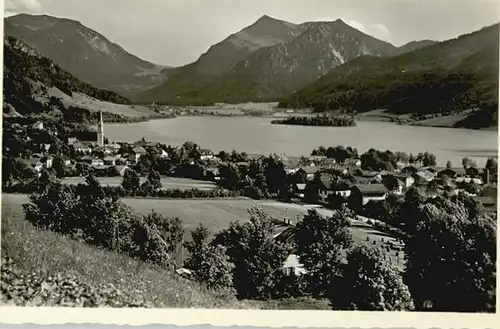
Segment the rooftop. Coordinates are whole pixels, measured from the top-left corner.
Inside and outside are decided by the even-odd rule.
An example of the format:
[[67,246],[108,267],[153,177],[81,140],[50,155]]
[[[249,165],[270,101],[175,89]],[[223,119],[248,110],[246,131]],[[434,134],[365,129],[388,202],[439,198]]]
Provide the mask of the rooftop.
[[382,184],[356,184],[355,187],[364,195],[379,194],[383,194],[388,192],[387,188]]
[[300,170],[302,170],[307,174],[313,174],[319,171],[319,168],[318,167],[310,166],[304,166],[306,167],[301,167]]

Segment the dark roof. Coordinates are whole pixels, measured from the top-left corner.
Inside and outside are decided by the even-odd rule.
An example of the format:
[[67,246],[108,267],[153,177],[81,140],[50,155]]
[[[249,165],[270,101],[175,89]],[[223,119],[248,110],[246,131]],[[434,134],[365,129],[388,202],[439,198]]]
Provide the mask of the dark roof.
[[22,161],[28,165],[30,166],[34,166],[38,164],[40,161],[40,159],[38,158],[31,158],[27,159],[23,159]]
[[465,175],[466,173],[466,172],[465,168],[461,167],[454,167],[447,169],[442,170],[438,173],[441,175],[445,174],[446,175],[452,174],[454,173],[460,175]]
[[364,185],[369,184],[376,181],[372,176],[372,178],[359,176],[354,176],[354,178],[356,182],[356,184]]
[[415,173],[419,170],[416,167],[412,166],[408,166],[404,168],[400,171],[403,173]]
[[306,167],[302,167],[298,170],[301,170],[305,172],[307,174],[313,174],[317,172],[318,172],[319,168],[318,167],[310,166],[304,166]]
[[336,191],[345,191],[351,189],[353,185],[350,181],[346,180],[339,180],[339,181],[333,184],[331,188]]
[[141,146],[133,148],[133,152],[137,154],[143,153],[147,153],[147,151]]
[[408,172],[404,173],[396,173],[386,174],[389,175],[393,175],[395,178],[400,179],[405,179],[413,176],[412,175],[412,174]]
[[382,184],[357,184],[353,187],[356,188],[364,195],[383,194],[388,192],[387,188]]
[[361,177],[371,178],[376,176],[380,173],[378,171],[362,170],[361,175],[363,176]]
[[334,176],[330,174],[326,173],[321,173],[319,177],[319,180],[326,189],[330,189],[332,185],[334,182]]

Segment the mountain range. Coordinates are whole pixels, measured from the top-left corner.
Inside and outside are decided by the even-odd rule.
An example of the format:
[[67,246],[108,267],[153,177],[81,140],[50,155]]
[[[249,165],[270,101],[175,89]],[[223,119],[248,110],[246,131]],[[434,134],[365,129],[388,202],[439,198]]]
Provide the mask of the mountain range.
[[31,115],[41,115],[45,117],[69,116],[95,112],[103,111],[106,117],[120,118],[124,120],[131,120],[130,117],[149,117],[157,115],[153,111],[145,107],[133,105],[130,100],[112,91],[100,89],[80,80],[69,73],[28,45],[21,40],[10,36],[4,36],[4,56],[3,71],[4,75],[3,94],[3,117]]
[[313,81],[333,68],[359,56],[370,55],[385,57],[399,54],[432,44],[433,41],[414,42],[399,48],[354,29],[341,20],[330,22],[308,22],[301,24],[294,24],[264,15],[253,24],[234,34],[212,47],[195,62],[186,66],[169,71],[166,82],[139,95],[138,100],[148,102],[153,100],[162,102],[199,103],[222,101],[229,102],[276,100]]
[[39,53],[55,62],[63,69],[70,72],[78,78],[97,87],[115,91],[125,95],[130,95],[137,91],[154,86],[162,81],[161,72],[164,67],[143,60],[129,53],[118,45],[109,41],[106,37],[74,20],[53,17],[46,15],[36,15],[21,14],[4,19],[4,33],[22,40],[28,45],[36,49]]
[[264,15],[251,25],[231,35],[211,47],[194,62],[181,67],[161,67],[132,55],[97,32],[75,21],[43,15],[37,16],[23,14],[4,19],[5,33],[20,39],[78,79],[97,87],[115,91],[137,103],[161,103],[185,105],[197,104],[201,105],[222,102],[235,103],[253,101],[280,101],[282,107],[312,107],[315,111],[336,110],[340,109],[360,112],[378,108],[385,108],[395,113],[448,113],[451,109],[478,108],[487,109],[488,118],[498,102],[498,48],[499,28],[498,24],[443,42],[428,40],[413,41],[398,47],[357,30],[341,20],[295,24]]
[[472,102],[496,102],[498,97],[499,39],[499,23],[475,32],[399,55],[386,58],[371,56],[362,56],[333,69],[327,74],[283,100],[280,106],[287,107],[313,107],[318,110],[345,108],[354,108],[358,111],[368,110],[379,107],[387,107],[397,112],[405,111],[412,112],[417,110],[411,106],[401,106],[402,100],[421,99],[414,106],[422,107],[426,100],[430,103],[419,110],[433,112],[435,106],[440,106],[442,99],[437,103],[435,97],[425,97],[424,90],[438,94],[449,99],[460,97]]

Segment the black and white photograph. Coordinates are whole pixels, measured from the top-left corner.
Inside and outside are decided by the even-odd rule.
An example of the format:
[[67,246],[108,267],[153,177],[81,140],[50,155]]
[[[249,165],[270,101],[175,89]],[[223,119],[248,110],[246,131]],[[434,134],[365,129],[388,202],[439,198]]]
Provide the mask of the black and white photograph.
[[495,314],[496,304],[499,51],[500,0],[19,0],[4,0],[1,231],[1,306],[24,307],[319,311],[367,311]]

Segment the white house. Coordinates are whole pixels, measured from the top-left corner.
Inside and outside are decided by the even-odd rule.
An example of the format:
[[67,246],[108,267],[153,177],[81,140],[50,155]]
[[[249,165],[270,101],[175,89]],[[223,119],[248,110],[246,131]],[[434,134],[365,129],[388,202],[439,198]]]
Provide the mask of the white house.
[[114,156],[107,156],[103,159],[104,163],[104,164],[109,165],[113,165],[113,167],[116,163],[117,158]]
[[23,160],[29,167],[33,169],[40,175],[40,173],[44,166],[43,167],[43,163],[40,158],[32,158],[30,159]]
[[166,151],[162,149],[160,154],[160,158],[164,159],[169,158],[169,155],[167,151],[166,153]]
[[306,271],[303,266],[300,262],[298,256],[294,254],[290,254],[283,264],[283,270],[286,275],[295,275],[297,276],[302,275],[306,273]]
[[97,158],[93,158],[91,162],[91,165],[94,166],[104,166],[104,161],[101,159]]
[[309,181],[314,179],[314,175],[319,171],[319,168],[315,166],[304,166],[306,167],[302,167],[297,170],[297,173],[305,176],[306,180],[310,180]]
[[351,191],[351,195],[357,196],[360,200],[362,205],[366,205],[370,201],[380,201],[385,199],[388,193],[387,188],[382,184],[358,184],[353,186]]
[[135,162],[137,163],[141,156],[142,156],[148,153],[147,152],[142,146],[138,146],[140,147],[135,147],[133,150],[133,152],[135,156]]
[[44,128],[44,126],[42,122],[40,121],[36,121],[38,122],[35,122],[32,126],[33,129],[38,130],[43,130]]
[[347,158],[344,162],[345,165],[350,166],[360,167],[361,165],[362,164],[360,159]]
[[74,143],[73,146],[76,152],[80,152],[83,153],[88,154],[92,153],[92,148],[90,146],[80,143]]
[[131,169],[127,166],[115,166],[115,170],[120,176],[124,176],[125,172],[129,169]]
[[53,164],[53,157],[49,155],[50,156],[45,157],[44,159],[45,165],[47,168],[51,168]]
[[68,143],[69,145],[73,145],[77,143],[78,143],[78,139],[77,138],[69,137],[68,139]]
[[210,160],[214,158],[214,155],[212,151],[207,149],[202,149],[200,153],[201,153],[200,158],[202,160]]
[[346,181],[340,181],[336,182],[332,180],[331,176],[321,176],[320,179],[320,186],[318,190],[318,201],[324,204],[328,204],[328,199],[330,195],[339,195],[346,198],[350,196],[352,187],[350,182]]

